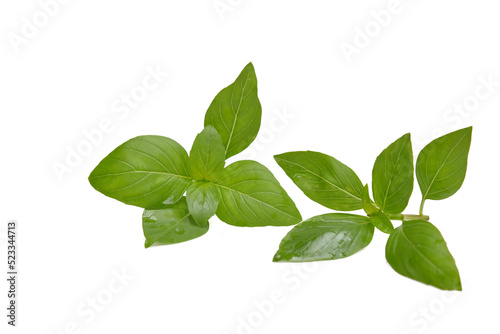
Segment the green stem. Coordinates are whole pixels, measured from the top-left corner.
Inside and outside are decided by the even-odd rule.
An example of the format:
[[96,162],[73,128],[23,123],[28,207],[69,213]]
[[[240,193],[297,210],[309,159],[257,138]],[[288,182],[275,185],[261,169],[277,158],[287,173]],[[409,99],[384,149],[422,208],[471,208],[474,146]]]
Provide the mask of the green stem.
[[386,214],[389,219],[392,220],[410,221],[419,220],[429,220],[429,216],[420,214],[419,215],[411,214]]
[[420,204],[419,214],[422,215],[423,215],[423,211],[425,200],[425,198],[422,198],[421,205]]

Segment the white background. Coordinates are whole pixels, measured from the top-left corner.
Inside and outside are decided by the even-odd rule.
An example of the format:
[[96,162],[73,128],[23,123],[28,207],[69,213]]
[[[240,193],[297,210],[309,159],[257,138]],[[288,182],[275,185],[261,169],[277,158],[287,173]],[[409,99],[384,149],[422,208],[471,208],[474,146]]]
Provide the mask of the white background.
[[[495,1],[400,1],[399,12],[348,60],[340,49],[343,42],[353,45],[358,29],[377,28],[370,12],[387,9],[390,1],[291,1],[223,0],[231,9],[219,15],[212,0],[196,1],[68,1],[43,26],[16,48],[11,41],[42,8],[36,0],[2,1],[0,5],[1,171],[1,263],[6,263],[5,231],[7,219],[19,220],[19,308],[18,328],[6,326],[6,281],[0,283],[2,333],[71,333],[381,333],[386,334],[499,332],[499,271],[498,164],[500,85],[481,101],[474,97],[477,89],[486,94],[480,78],[500,82],[499,6]],[[455,196],[440,202],[427,201],[426,212],[443,234],[460,270],[464,292],[447,294],[398,275],[387,264],[383,253],[387,235],[377,232],[371,245],[351,258],[316,264],[307,275],[291,271],[305,267],[270,262],[280,241],[290,228],[236,228],[212,218],[210,231],[201,238],[182,244],[145,249],[141,225],[141,209],[112,200],[93,190],[86,178],[99,161],[119,144],[137,135],[156,134],[173,138],[189,150],[196,134],[202,130],[204,113],[218,91],[232,82],[250,60],[255,65],[263,110],[262,133],[253,147],[255,159],[269,167],[296,203],[304,218],[331,212],[305,197],[273,160],[272,155],[293,150],[316,150],[332,155],[355,170],[365,184],[371,182],[371,168],[376,157],[387,145],[408,131],[412,133],[416,153],[436,135],[474,125],[468,173],[464,185]],[[141,84],[148,67],[168,71],[169,76],[125,117],[113,111],[112,104]],[[69,150],[85,141],[84,131],[96,130],[103,119],[111,119],[114,128],[59,180],[53,169],[54,162],[64,163]],[[87,299],[109,297],[108,285],[122,269],[133,278],[91,319]],[[417,213],[420,195],[417,184],[407,213]],[[466,102],[480,101],[461,115],[449,109]],[[280,303],[270,308],[265,301],[278,292],[283,295]],[[264,316],[255,303],[267,305]],[[248,152],[235,158],[250,158]]]

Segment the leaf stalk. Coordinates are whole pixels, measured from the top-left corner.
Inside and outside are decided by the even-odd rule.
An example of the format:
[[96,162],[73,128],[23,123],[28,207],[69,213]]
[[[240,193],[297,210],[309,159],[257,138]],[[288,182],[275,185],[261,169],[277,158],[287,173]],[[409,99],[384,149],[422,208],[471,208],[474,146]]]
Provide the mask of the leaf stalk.
[[389,219],[392,220],[411,221],[419,220],[423,220],[427,221],[431,218],[427,215],[426,215],[418,214],[420,215],[412,214],[386,214]]

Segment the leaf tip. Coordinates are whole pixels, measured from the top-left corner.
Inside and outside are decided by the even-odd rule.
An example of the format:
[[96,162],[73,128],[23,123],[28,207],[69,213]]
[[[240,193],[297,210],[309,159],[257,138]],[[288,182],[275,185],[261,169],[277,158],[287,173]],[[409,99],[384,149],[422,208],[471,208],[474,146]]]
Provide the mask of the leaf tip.
[[285,154],[283,153],[281,154],[277,154],[272,157],[274,158],[276,162],[279,162],[277,161],[283,158],[281,157]]
[[457,271],[457,276],[453,286],[452,290],[459,291],[463,291],[460,275],[458,272],[458,268]]
[[466,129],[469,135],[472,136],[473,128],[473,126],[469,126],[471,127],[467,127]]
[[213,125],[209,124],[204,126],[204,130],[213,131],[217,131]]
[[473,126],[468,126],[470,127],[466,127],[455,131],[455,133],[458,133],[463,132],[469,134],[471,134],[473,129]]
[[273,262],[284,262],[284,260],[279,251],[277,251],[273,258]]

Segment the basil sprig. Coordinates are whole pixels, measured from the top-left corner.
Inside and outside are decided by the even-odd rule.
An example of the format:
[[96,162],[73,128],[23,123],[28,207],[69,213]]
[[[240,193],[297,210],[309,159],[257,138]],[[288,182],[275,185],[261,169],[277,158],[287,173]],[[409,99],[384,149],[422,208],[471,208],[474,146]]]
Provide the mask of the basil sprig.
[[[386,249],[386,259],[393,269],[401,275],[444,290],[462,290],[460,277],[456,264],[439,230],[429,222],[429,217],[423,214],[425,200],[442,200],[456,193],[463,183],[466,173],[468,156],[471,140],[472,128],[468,127],[446,135],[431,142],[419,154],[414,172],[413,155],[410,134],[406,134],[387,147],[377,158],[373,168],[372,177],[373,201],[370,197],[368,185],[363,188],[361,181],[351,169],[334,158],[321,153],[307,151],[286,153],[274,156],[276,161],[306,196],[328,208],[341,211],[351,211],[363,208],[367,216],[333,213],[317,216],[304,221],[293,228],[282,241],[274,258],[274,262],[300,262],[338,259],[352,255],[367,246],[372,239],[374,228],[389,234]],[[402,214],[407,206],[413,190],[415,171],[422,194],[422,200],[419,214]],[[394,228],[392,220],[402,220],[402,225]]]
[[296,224],[303,219],[292,200],[267,168],[255,161],[237,161],[225,167],[225,160],[241,152],[250,145],[256,137],[260,127],[262,110],[257,93],[257,80],[254,68],[250,62],[243,70],[234,82],[217,95],[206,112],[204,129],[198,134],[188,155],[185,149],[172,139],[153,135],[135,137],[116,148],[98,164],[89,176],[89,182],[98,191],[125,204],[134,205],[145,209],[143,216],[143,229],[146,239],[145,246],[178,243],[196,238],[208,232],[209,220],[215,213],[222,221],[235,226],[287,226]]

